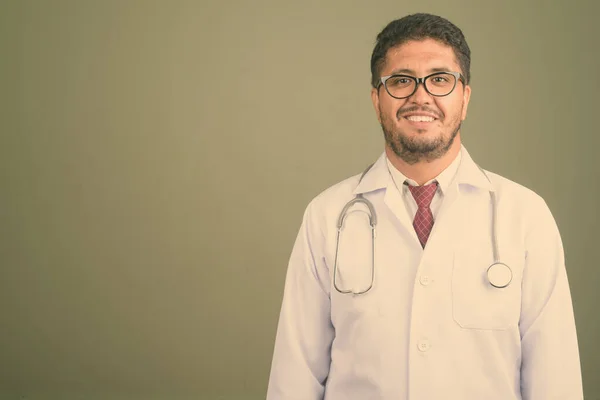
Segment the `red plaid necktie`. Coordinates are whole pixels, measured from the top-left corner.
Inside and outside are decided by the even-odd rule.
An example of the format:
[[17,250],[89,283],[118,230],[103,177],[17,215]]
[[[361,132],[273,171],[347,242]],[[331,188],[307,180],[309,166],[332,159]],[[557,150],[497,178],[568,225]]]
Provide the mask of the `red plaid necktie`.
[[419,240],[423,248],[424,248],[433,226],[434,221],[433,219],[433,215],[430,209],[430,205],[437,188],[437,182],[430,183],[432,184],[421,186],[408,186],[418,206],[413,225]]

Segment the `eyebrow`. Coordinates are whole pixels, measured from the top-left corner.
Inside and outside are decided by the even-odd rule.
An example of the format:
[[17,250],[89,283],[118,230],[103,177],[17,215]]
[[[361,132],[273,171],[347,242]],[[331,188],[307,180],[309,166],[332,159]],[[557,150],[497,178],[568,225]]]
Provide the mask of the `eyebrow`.
[[[396,69],[391,72],[390,75],[403,74],[408,74],[415,75],[415,71],[410,69],[400,68],[402,69]],[[452,70],[449,68],[441,68],[437,67],[439,68],[433,68],[429,69],[429,73],[442,72],[447,72]]]

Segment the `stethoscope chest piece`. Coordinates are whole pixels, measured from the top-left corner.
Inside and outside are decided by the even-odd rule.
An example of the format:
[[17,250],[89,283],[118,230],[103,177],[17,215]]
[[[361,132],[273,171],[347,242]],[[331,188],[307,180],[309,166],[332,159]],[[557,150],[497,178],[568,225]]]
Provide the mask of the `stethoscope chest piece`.
[[511,269],[505,264],[501,262],[496,262],[490,266],[487,271],[487,275],[489,283],[494,287],[499,288],[504,288],[508,286],[511,282],[513,277]]

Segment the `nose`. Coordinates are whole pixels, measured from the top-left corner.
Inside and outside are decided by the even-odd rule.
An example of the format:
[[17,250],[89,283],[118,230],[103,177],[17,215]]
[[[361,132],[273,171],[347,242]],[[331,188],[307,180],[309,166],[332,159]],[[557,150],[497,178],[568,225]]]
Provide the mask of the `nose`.
[[417,104],[430,104],[432,101],[432,97],[426,90],[424,84],[424,82],[420,82],[417,84],[417,88],[416,90],[408,99],[409,102]]

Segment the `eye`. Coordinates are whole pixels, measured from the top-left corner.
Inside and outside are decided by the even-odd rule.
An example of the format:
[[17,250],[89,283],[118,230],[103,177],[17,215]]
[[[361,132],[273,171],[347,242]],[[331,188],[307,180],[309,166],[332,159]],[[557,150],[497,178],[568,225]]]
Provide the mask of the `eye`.
[[451,88],[454,84],[456,79],[455,79],[454,75],[444,73],[435,75],[429,77],[427,81],[431,88],[436,87],[441,89],[442,88],[446,89],[447,88]]
[[388,79],[386,83],[389,87],[408,86],[410,85],[414,82],[411,78],[403,76],[392,76],[392,77]]

